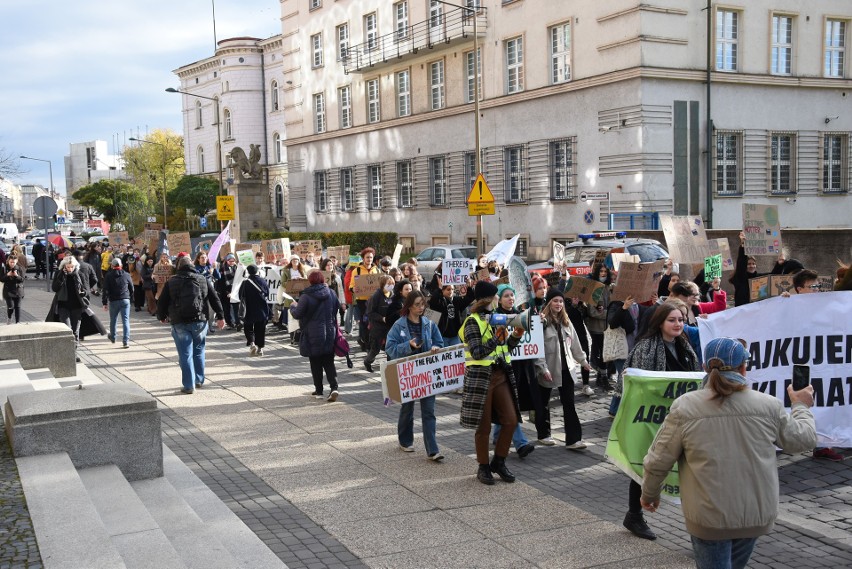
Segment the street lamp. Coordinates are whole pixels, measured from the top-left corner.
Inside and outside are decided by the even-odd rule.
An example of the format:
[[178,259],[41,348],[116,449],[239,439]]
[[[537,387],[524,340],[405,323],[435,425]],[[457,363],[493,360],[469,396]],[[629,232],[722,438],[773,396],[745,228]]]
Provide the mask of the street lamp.
[[219,99],[215,97],[210,97],[189,93],[170,87],[165,89],[166,92],[171,93],[179,93],[188,96],[213,101],[214,105],[217,130],[217,142],[218,144],[217,159],[218,174],[220,187],[219,194],[224,196],[223,169],[221,131],[221,125],[219,109]]
[[129,140],[141,143],[153,144],[161,147],[163,152],[163,207],[164,219],[163,228],[168,230],[167,221],[166,198],[166,146],[160,143],[131,137]]
[[48,163],[49,167],[50,179],[50,191],[51,197],[53,197],[54,189],[53,183],[52,168],[52,163],[50,160],[30,157],[21,155],[20,158],[23,159],[38,161]]

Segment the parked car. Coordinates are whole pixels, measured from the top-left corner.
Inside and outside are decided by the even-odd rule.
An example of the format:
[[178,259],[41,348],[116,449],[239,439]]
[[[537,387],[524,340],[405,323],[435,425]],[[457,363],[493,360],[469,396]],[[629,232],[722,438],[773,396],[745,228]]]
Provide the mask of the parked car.
[[[626,232],[608,232],[604,233],[584,234],[578,235],[578,240],[565,245],[565,260],[569,274],[574,275],[588,275],[591,271],[591,264],[595,258],[597,251],[604,250],[615,252],[623,252],[639,256],[641,262],[650,262],[669,257],[669,254],[659,241],[641,238],[628,238]],[[553,271],[553,257],[547,260],[529,265],[528,270],[544,277]]]
[[436,245],[424,249],[421,253],[416,256],[418,263],[418,271],[427,281],[445,258],[461,259],[464,258],[475,260],[476,258],[477,250],[475,246],[465,245]]
[[44,237],[46,231],[39,229],[35,230],[34,230],[27,234],[27,239],[34,239],[37,237]]
[[27,245],[23,245],[26,257],[27,263],[27,272],[35,272],[36,266],[36,261],[32,251],[34,245],[30,244],[25,244]]
[[90,236],[87,242],[91,244],[94,243],[99,243],[103,246],[109,246],[109,240],[108,236],[100,235]]

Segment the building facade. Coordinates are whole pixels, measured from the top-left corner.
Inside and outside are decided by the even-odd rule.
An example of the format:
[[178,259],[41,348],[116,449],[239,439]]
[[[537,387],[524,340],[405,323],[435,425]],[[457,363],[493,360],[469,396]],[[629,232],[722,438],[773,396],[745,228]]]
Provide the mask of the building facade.
[[69,217],[80,220],[85,219],[85,210],[73,198],[73,193],[82,187],[104,180],[125,178],[125,173],[121,156],[109,154],[107,142],[102,140],[91,141],[69,144],[69,154],[64,157],[67,202]]
[[16,184],[0,176],[0,222],[5,223],[16,223],[20,229],[24,227],[21,186]]

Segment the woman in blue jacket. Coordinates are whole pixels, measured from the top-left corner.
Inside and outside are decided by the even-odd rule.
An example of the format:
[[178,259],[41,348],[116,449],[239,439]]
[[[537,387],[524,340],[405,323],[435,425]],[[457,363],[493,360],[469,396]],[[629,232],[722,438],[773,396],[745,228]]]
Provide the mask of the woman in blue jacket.
[[[426,308],[426,297],[421,291],[412,291],[407,296],[400,312],[400,317],[393,325],[388,333],[386,341],[386,351],[389,361],[421,353],[437,352],[444,345],[438,326],[423,316]],[[440,453],[436,437],[435,395],[420,398],[421,415],[424,442],[429,460],[437,462],[443,460],[444,456]],[[402,403],[398,423],[398,438],[401,449],[406,452],[414,452],[414,426],[413,421],[414,401]]]

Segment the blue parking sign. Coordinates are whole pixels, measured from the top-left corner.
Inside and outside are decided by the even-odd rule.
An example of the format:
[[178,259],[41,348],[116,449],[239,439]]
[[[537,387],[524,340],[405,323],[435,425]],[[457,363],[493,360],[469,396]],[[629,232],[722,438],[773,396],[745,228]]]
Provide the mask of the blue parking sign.
[[207,228],[207,219],[206,217],[202,217],[200,220],[200,227],[203,228]]

